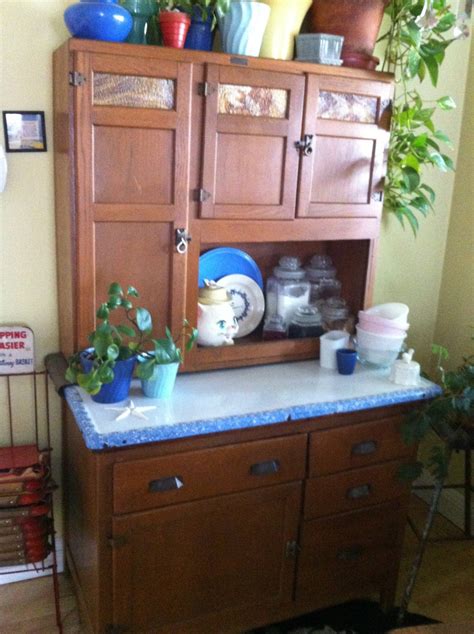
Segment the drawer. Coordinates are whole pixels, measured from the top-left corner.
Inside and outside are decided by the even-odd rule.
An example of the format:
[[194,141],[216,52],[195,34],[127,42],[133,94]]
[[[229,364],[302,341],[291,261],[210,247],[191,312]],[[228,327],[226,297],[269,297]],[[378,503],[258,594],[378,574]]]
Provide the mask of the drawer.
[[148,459],[119,463],[114,464],[114,513],[124,513],[157,507],[244,490],[302,479],[305,475],[306,447],[307,435],[294,436],[253,442]]
[[404,525],[404,515],[399,504],[396,502],[333,517],[304,522],[300,543],[301,547],[297,581],[297,600],[311,599],[322,605],[363,596],[366,591],[378,589],[391,580],[397,573],[398,562]]
[[401,496],[408,492],[410,487],[408,483],[400,479],[398,472],[402,461],[391,461],[382,464],[341,473],[309,479],[306,484],[305,503],[304,513],[306,518],[317,518],[381,503]]
[[312,433],[310,440],[310,447],[309,470],[310,477],[338,472],[384,461],[411,455],[414,450],[413,446],[409,446],[403,441],[400,430],[402,418],[398,416],[361,424]]

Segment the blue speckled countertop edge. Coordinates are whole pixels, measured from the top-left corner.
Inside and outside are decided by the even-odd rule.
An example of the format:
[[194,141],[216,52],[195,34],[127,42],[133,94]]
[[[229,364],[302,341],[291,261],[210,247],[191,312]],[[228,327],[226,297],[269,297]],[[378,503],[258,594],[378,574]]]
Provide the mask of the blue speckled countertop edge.
[[345,413],[429,399],[441,393],[440,387],[433,384],[427,387],[414,388],[370,396],[295,406],[243,415],[227,416],[170,425],[146,426],[140,429],[113,432],[105,434],[99,434],[85,406],[79,389],[73,386],[65,388],[65,398],[83,436],[86,446],[92,450],[101,450],[171,440],[182,439],[195,436],[300,420],[333,414]]

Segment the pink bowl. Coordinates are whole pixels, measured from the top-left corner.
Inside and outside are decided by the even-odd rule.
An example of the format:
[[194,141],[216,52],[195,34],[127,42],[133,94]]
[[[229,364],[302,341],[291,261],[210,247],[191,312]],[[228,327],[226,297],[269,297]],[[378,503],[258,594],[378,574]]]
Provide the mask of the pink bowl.
[[359,323],[363,330],[377,334],[393,336],[401,335],[405,334],[409,327],[409,323],[398,323],[394,324],[392,320],[384,318],[374,314],[370,314],[364,311],[359,311],[358,315],[359,319]]

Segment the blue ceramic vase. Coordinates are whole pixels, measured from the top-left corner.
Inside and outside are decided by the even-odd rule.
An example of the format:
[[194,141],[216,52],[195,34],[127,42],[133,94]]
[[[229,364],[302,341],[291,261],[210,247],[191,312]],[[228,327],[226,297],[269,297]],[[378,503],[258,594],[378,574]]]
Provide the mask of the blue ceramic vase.
[[142,389],[145,395],[150,398],[161,399],[166,399],[170,398],[173,391],[177,374],[179,368],[179,364],[177,361],[176,363],[172,363],[154,366],[153,374],[150,379],[142,379],[141,381]]
[[224,14],[218,14],[218,23],[221,36],[221,40],[223,52],[233,54],[252,56],[258,57],[259,55],[265,30],[267,25],[271,10],[269,6],[260,2],[239,0],[235,0],[230,3],[230,7],[228,12]]
[[[125,400],[129,395],[132,378],[136,362],[136,357],[134,356],[124,360],[117,360],[113,368],[114,378],[111,383],[104,383],[98,393],[91,396],[92,400],[99,403],[107,403],[107,404],[119,402]],[[90,371],[93,363],[90,357],[92,349],[86,349],[81,355],[81,364],[85,373]]]
[[78,38],[102,40],[116,42],[122,42],[127,38],[132,28],[132,16],[127,10],[118,4],[118,0],[79,0],[79,2],[68,7],[64,12],[64,21],[71,35]]
[[209,9],[207,20],[203,20],[202,13],[198,7],[194,7],[191,17],[191,24],[187,36],[184,48],[196,50],[211,51],[213,47],[214,33],[212,29],[212,20],[213,16]]

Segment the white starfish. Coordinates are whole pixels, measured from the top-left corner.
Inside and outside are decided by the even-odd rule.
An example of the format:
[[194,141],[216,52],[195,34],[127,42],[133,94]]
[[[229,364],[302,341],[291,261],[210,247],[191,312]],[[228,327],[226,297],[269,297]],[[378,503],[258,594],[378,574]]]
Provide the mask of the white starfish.
[[120,412],[115,419],[117,421],[122,420],[130,416],[134,416],[143,419],[148,420],[147,416],[143,412],[152,410],[156,409],[156,406],[140,406],[136,407],[131,399],[128,406],[122,407],[107,407],[104,409]]

